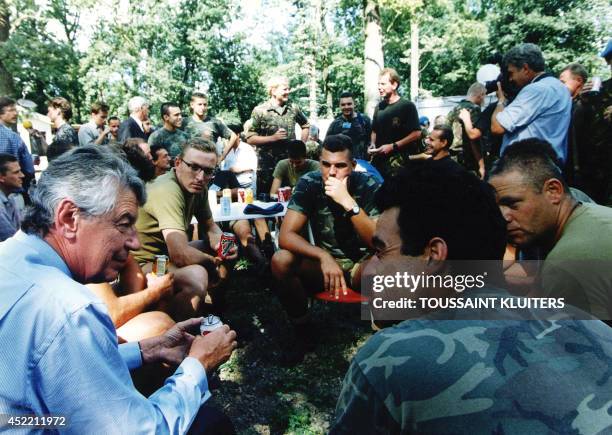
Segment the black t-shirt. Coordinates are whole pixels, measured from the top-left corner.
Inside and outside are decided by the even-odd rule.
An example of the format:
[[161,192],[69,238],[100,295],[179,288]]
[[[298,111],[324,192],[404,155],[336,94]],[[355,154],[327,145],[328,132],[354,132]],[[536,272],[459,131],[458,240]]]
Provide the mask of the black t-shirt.
[[423,166],[427,166],[434,169],[437,172],[454,175],[467,172],[467,170],[461,165],[453,160],[450,156],[447,156],[437,160],[432,159],[424,160],[411,160],[407,167],[408,169],[421,167]]
[[216,173],[214,178],[211,184],[212,185],[218,186],[220,190],[225,189],[233,189],[241,187],[234,173],[230,171],[220,171]]
[[[414,131],[420,131],[420,127],[417,109],[413,103],[403,98],[401,98],[393,104],[389,104],[383,100],[377,107],[374,113],[372,129],[376,134],[376,145],[379,146],[392,143],[398,141],[407,136]],[[412,145],[418,146],[418,141],[414,141]]]

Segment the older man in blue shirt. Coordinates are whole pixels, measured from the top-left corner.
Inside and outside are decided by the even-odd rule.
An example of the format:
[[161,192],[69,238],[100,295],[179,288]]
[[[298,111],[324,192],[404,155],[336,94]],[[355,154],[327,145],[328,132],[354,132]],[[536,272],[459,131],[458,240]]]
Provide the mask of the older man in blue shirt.
[[558,157],[563,163],[567,162],[567,140],[568,130],[571,118],[571,96],[566,87],[556,78],[549,74],[545,73],[545,62],[539,47],[534,44],[526,43],[515,47],[508,51],[504,57],[504,63],[507,67],[510,82],[517,86],[520,90],[515,99],[509,104],[498,82],[498,103],[491,120],[491,131],[496,134],[504,134],[501,150],[502,156],[508,145],[516,141],[533,137],[548,141],[553,147]]
[[[199,324],[200,319],[192,319],[178,324],[165,335],[118,347],[116,333],[105,305],[83,283],[106,282],[115,279],[125,263],[129,251],[140,247],[134,225],[139,205],[145,201],[145,187],[128,164],[108,151],[97,147],[81,147],[56,159],[43,175],[32,197],[32,205],[24,217],[21,231],[0,245],[0,350],[0,414],[17,415],[51,415],[61,417],[53,428],[73,433],[185,433],[210,395],[206,374],[228,358],[236,346],[235,333],[225,326],[205,336],[193,336],[187,331]],[[149,362],[181,363],[176,371],[157,392],[146,399],[134,387],[128,370]]]

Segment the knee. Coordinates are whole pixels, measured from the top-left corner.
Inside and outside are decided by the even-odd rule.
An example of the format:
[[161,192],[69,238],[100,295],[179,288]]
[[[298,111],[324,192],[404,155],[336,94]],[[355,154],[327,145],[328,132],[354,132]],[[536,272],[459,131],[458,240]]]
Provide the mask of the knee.
[[164,312],[160,311],[155,311],[147,313],[147,321],[151,326],[152,329],[154,329],[155,333],[154,335],[160,335],[164,333],[175,325],[175,323],[169,315]]
[[206,295],[209,282],[209,278],[208,273],[204,267],[199,265],[192,265],[184,268],[176,273],[177,276],[175,284],[180,292],[188,293],[202,297]]
[[296,258],[294,254],[287,250],[282,249],[273,254],[271,261],[271,269],[274,277],[278,279],[282,279],[286,277],[290,271],[294,263]]

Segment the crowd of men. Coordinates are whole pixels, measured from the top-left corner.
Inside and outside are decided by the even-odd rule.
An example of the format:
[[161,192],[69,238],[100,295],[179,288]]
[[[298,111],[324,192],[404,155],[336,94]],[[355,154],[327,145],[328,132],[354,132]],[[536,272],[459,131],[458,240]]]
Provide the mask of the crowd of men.
[[[0,414],[66,415],[75,433],[127,431],[154,433],[231,433],[233,429],[225,416],[206,404],[210,396],[208,378],[236,349],[236,333],[226,325],[204,336],[198,333],[202,315],[226,313],[225,295],[237,257],[245,256],[278,298],[295,335],[280,364],[296,364],[317,347],[308,299],[324,290],[339,300],[351,290],[371,292],[362,286],[371,277],[396,271],[453,277],[466,272],[454,262],[493,261],[491,281],[479,289],[464,292],[448,287],[421,288],[419,295],[443,300],[535,297],[564,300],[566,310],[421,310],[402,323],[370,313],[373,328],[380,329],[358,352],[346,374],[331,433],[513,433],[555,433],[612,431],[612,332],[612,208],[612,79],[593,84],[581,64],[569,64],[557,78],[547,72],[544,57],[536,44],[520,44],[504,54],[501,75],[493,85],[474,83],[456,108],[429,127],[413,103],[399,94],[400,78],[392,68],[381,69],[378,86],[380,99],[372,118],[357,111],[355,98],[349,91],[339,95],[339,113],[322,141],[298,105],[290,100],[289,80],[277,76],[268,82],[268,100],[257,106],[244,126],[226,124],[208,113],[208,96],[193,92],[186,118],[179,103],[165,102],[159,108],[161,126],[152,127],[148,102],[139,95],[128,100],[129,117],[121,122],[103,102],[92,103],[90,121],[74,130],[71,104],[61,96],[48,101],[48,115],[55,133],[49,145],[30,125],[29,134],[51,162],[37,182],[30,152],[13,129],[18,119],[14,99],[0,97],[0,242],[1,293],[0,342],[14,349],[0,358]],[[275,248],[266,218],[215,223],[209,192],[250,187],[260,198],[272,198],[284,186],[293,188]],[[132,377],[146,364],[162,375],[167,366],[179,366],[149,399],[137,392]],[[219,250],[223,232],[234,232],[239,244],[222,257]],[[169,257],[168,272],[160,277],[154,271],[160,254]],[[482,111],[487,92],[496,91],[497,101]],[[600,55],[612,66],[612,39]],[[84,398],[97,406],[83,406]]]

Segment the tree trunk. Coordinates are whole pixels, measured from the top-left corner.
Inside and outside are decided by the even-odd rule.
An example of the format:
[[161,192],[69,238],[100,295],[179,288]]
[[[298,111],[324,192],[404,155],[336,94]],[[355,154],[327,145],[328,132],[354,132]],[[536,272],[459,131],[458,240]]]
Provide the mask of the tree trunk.
[[[8,41],[10,32],[10,17],[8,7],[6,0],[0,0],[0,45],[2,45]],[[0,60],[0,95],[4,95],[16,97],[13,77],[6,68],[1,59]]]
[[417,19],[413,18],[411,21],[411,64],[410,87],[410,99],[414,102],[418,98],[419,82],[419,61],[420,57],[419,46],[419,28]]
[[311,42],[309,49],[308,63],[309,85],[309,102],[310,122],[316,125],[318,118],[317,89],[317,63],[316,59],[317,51],[320,45],[321,35],[321,0],[312,0],[311,4],[312,10],[311,21],[313,33],[311,36],[313,39]]
[[365,113],[371,117],[379,100],[378,89],[378,82],[379,74],[384,65],[384,58],[382,44],[382,36],[380,15],[378,5],[376,0],[364,0],[365,45],[364,48],[364,94],[365,100],[364,107]]

